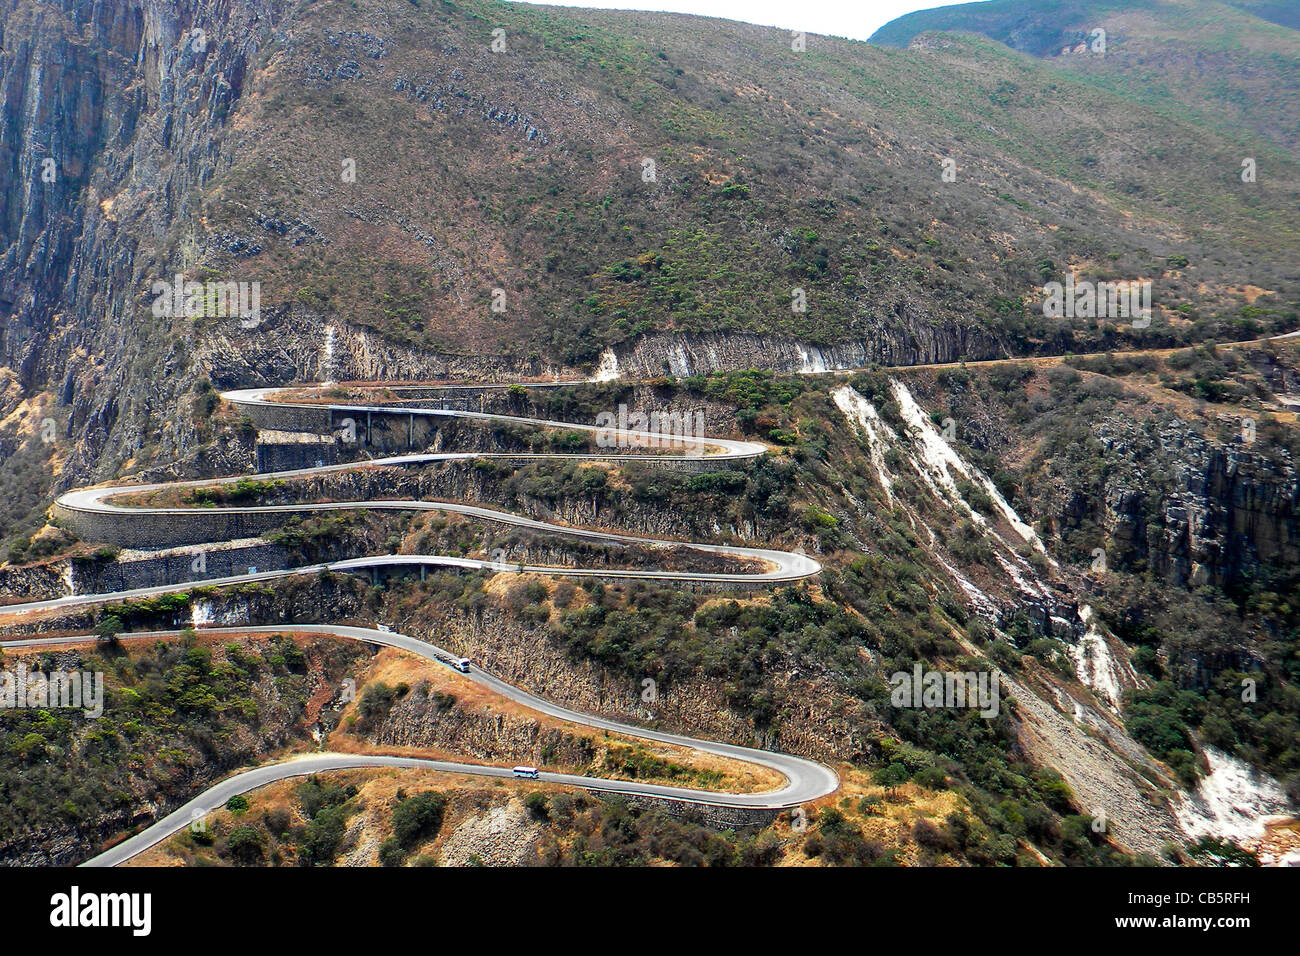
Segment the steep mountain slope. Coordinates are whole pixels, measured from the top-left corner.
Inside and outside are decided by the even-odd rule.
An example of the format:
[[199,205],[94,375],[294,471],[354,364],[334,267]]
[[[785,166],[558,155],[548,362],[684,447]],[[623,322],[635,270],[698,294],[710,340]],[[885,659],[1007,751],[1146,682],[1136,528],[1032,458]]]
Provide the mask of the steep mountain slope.
[[[679,335],[761,335],[847,347],[844,354],[900,362],[1087,348],[1128,338],[1162,343],[1286,325],[1296,297],[1293,271],[1300,175],[1283,152],[1226,120],[1154,108],[1139,98],[979,39],[961,38],[909,52],[816,37],[799,53],[784,32],[687,17],[561,10],[482,2],[137,2],[93,7],[5,0],[0,184],[4,185],[4,447],[34,508],[52,467],[62,485],[192,453],[202,437],[186,409],[208,375],[221,385],[314,378],[593,368],[605,347],[626,353],[635,344],[661,370]],[[1039,286],[1072,267],[1096,279],[1152,278],[1156,316],[1150,329],[1045,319]],[[260,283],[261,322],[154,315],[155,281],[185,279]],[[763,342],[711,342],[720,364],[762,365]],[[1259,182],[1240,182],[1241,157],[1259,156]],[[944,158],[956,161],[957,181],[942,181]]]

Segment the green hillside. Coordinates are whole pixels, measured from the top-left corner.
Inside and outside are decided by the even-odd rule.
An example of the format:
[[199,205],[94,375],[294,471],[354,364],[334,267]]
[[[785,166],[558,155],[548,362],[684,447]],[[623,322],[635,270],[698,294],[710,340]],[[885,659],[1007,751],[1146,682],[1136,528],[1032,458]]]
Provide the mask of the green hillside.
[[[1300,6],[1280,0],[993,0],[921,11],[898,18],[877,31],[871,42],[896,47],[909,46],[922,32],[951,31],[982,34],[1142,104],[1146,110],[1170,110],[1203,125],[1246,130],[1290,151],[1300,142],[1300,101],[1294,80],[1300,67]],[[1077,52],[1100,28],[1106,32],[1105,56]]]
[[[233,167],[207,186],[196,258],[212,274],[260,277],[265,305],[288,304],[374,329],[396,342],[515,357],[530,353],[574,367],[595,361],[601,349],[652,332],[751,331],[825,342],[868,339],[889,328],[981,330],[1011,352],[1083,350],[1118,341],[1112,331],[1043,319],[1039,288],[1071,264],[1094,278],[1152,278],[1158,321],[1134,342],[1169,343],[1288,325],[1299,295],[1288,277],[1300,224],[1300,170],[1282,148],[1232,124],[1229,110],[1198,114],[1099,74],[1024,56],[986,38],[964,37],[909,51],[815,36],[797,53],[787,32],[700,18],[529,7],[472,0],[413,4],[360,0],[300,7],[266,47],[230,120]],[[1258,157],[1259,182],[1240,182],[1242,156]],[[161,258],[173,262],[192,238],[178,236]],[[341,182],[342,159],[356,159],[356,183]],[[1252,303],[1240,291],[1247,284],[1276,294]],[[957,182],[941,181],[943,159],[956,162]],[[805,290],[807,313],[790,309],[795,288]],[[492,312],[492,289],[504,290],[506,313]],[[493,29],[504,30],[505,52],[492,51]]]

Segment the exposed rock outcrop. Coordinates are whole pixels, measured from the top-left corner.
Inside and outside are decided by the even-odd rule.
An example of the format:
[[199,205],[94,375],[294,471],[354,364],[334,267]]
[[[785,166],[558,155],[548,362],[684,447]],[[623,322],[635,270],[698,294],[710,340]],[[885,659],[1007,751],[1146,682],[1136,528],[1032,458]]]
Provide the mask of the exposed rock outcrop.
[[1005,346],[994,336],[980,329],[934,324],[928,319],[880,327],[871,338],[820,345],[784,338],[740,334],[682,335],[655,334],[638,338],[632,346],[608,351],[601,364],[598,375],[607,379],[619,375],[636,378],[670,374],[680,377],[749,368],[760,368],[786,372],[809,373],[864,367],[874,363],[885,365],[913,365],[999,357],[1005,354]]
[[1273,459],[1260,455],[1242,441],[1225,445],[1210,441],[1185,424],[1172,420],[1146,428],[1130,420],[1112,419],[1099,426],[1099,437],[1109,457],[1119,465],[1106,483],[1104,501],[1086,501],[1078,494],[1066,505],[1066,516],[1076,519],[1090,512],[1107,531],[1120,560],[1147,562],[1156,573],[1178,586],[1223,585],[1235,582],[1264,565],[1294,567],[1300,560],[1300,477],[1293,462],[1281,449]]

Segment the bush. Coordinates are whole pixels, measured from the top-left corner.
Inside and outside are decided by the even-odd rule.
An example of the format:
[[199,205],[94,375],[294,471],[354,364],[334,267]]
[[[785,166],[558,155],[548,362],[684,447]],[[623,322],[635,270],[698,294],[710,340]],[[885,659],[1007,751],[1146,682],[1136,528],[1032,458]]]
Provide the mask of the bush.
[[988,645],[989,657],[1001,668],[1009,671],[1019,669],[1021,665],[1020,653],[1007,642],[999,639],[992,642]]
[[742,864],[746,866],[772,866],[782,857],[782,850],[780,841],[774,834],[765,831],[742,847],[740,859]]
[[99,640],[105,643],[113,643],[124,628],[122,620],[114,615],[109,615],[100,619],[94,629]]
[[534,818],[540,820],[545,820],[549,818],[550,812],[548,796],[540,792],[533,792],[526,796],[524,802],[527,809]]
[[1251,868],[1260,866],[1258,859],[1254,854],[1231,843],[1210,837],[1204,837],[1195,844],[1188,848],[1188,855],[1202,865],[1246,867]]
[[226,847],[231,857],[238,862],[246,865],[258,862],[263,858],[264,841],[261,832],[253,826],[241,825],[232,830],[226,840]]
[[952,853],[958,849],[958,844],[951,831],[944,827],[940,827],[925,819],[918,819],[913,827],[912,835],[917,844],[936,853]]
[[313,819],[325,808],[345,803],[358,793],[355,786],[349,785],[345,787],[329,783],[323,784],[314,775],[296,789],[300,804],[309,819]]
[[274,808],[265,812],[263,818],[263,824],[268,832],[278,837],[282,837],[287,834],[292,824],[292,816],[288,811],[282,808]]
[[927,789],[935,791],[947,789],[948,783],[947,773],[937,767],[929,767],[919,771],[913,778],[917,784]]
[[302,851],[300,859],[304,866],[323,866],[332,864],[338,852],[346,827],[346,822],[350,812],[348,804],[323,808],[305,829],[301,847]]
[[405,862],[407,851],[395,837],[390,837],[381,844],[378,853],[378,859],[381,866],[388,867],[399,867]]
[[409,691],[409,687],[404,684],[393,687],[381,681],[366,687],[358,703],[359,718],[356,725],[358,730],[364,733],[382,723],[395,703]]
[[555,585],[552,595],[552,602],[556,608],[563,609],[568,608],[576,595],[576,587],[569,581],[561,581]]
[[400,846],[408,850],[412,848],[418,843],[436,836],[442,822],[446,806],[446,798],[443,794],[430,791],[405,800],[398,804],[393,813],[393,833]]

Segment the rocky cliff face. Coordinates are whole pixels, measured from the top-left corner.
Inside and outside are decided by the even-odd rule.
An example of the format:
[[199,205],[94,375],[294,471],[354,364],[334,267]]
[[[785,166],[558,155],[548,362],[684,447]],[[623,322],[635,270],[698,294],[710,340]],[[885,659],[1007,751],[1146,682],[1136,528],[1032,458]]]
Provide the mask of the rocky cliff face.
[[126,462],[155,451],[170,457],[183,455],[195,440],[190,424],[173,414],[177,397],[191,389],[200,373],[168,321],[151,318],[149,282],[192,265],[196,254],[187,222],[206,184],[228,161],[222,135],[232,104],[239,98],[249,66],[277,21],[282,2],[215,0],[104,2],[6,0],[0,7],[4,52],[0,56],[0,179],[5,185],[0,205],[0,309],[7,317],[0,331],[0,361],[17,379],[23,395],[46,393],[58,425],[63,486],[113,474]]
[[534,718],[503,713],[482,713],[454,706],[453,702],[438,697],[424,684],[417,686],[390,709],[380,724],[367,733],[368,739],[380,745],[438,749],[469,755],[492,762],[586,768],[596,756],[596,746],[591,737],[577,735],[554,727],[542,727]]
[[205,340],[199,357],[218,387],[226,388],[322,381],[412,381],[449,379],[457,381],[508,381],[560,374],[573,371],[550,365],[539,358],[508,358],[498,355],[457,354],[424,348],[415,348],[386,340],[372,332],[297,305],[266,309],[254,339],[235,321],[219,324]]
[[1106,484],[1103,498],[1090,503],[1077,496],[1065,507],[1069,521],[1091,514],[1107,532],[1117,558],[1126,562],[1145,562],[1157,574],[1178,586],[1230,585],[1264,565],[1291,568],[1300,560],[1300,481],[1294,464],[1282,448],[1269,458],[1257,453],[1244,440],[1220,445],[1180,421],[1172,420],[1145,428],[1129,419],[1111,419],[1099,426],[1098,435],[1116,471]]
[[713,680],[684,681],[665,690],[652,706],[641,701],[639,683],[627,681],[590,660],[576,660],[563,649],[545,627],[529,626],[493,608],[480,613],[460,615],[436,622],[400,615],[393,623],[405,633],[420,635],[465,655],[508,682],[573,709],[693,735],[778,750],[826,760],[859,759],[874,747],[859,707],[844,696],[828,675],[793,671],[772,675],[784,698],[800,702],[781,718],[776,729],[760,733],[728,704],[726,684]]
[[668,373],[679,377],[750,368],[764,368],[782,372],[811,373],[864,367],[871,364],[902,365],[954,362],[963,359],[988,359],[1005,354],[1007,345],[988,331],[935,321],[933,317],[904,313],[897,324],[879,326],[870,337],[820,346],[795,339],[738,334],[692,335],[651,335],[638,339],[631,347],[608,350],[602,358],[598,376],[651,377]]

